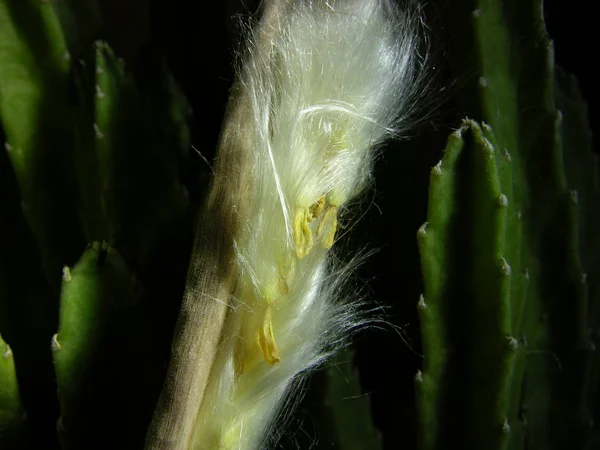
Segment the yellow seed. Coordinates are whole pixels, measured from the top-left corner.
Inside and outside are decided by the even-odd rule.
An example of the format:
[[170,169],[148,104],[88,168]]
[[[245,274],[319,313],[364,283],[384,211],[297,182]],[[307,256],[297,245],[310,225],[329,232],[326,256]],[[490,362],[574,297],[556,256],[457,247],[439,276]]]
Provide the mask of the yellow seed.
[[259,343],[262,350],[264,358],[269,364],[274,365],[281,361],[278,352],[272,326],[271,307],[270,305],[266,308],[263,324],[259,331]]
[[293,232],[294,230],[294,239],[296,246],[296,253],[298,258],[302,258],[309,253],[313,245],[312,232],[309,226],[309,223],[311,219],[309,213],[306,208],[297,208],[295,214]]

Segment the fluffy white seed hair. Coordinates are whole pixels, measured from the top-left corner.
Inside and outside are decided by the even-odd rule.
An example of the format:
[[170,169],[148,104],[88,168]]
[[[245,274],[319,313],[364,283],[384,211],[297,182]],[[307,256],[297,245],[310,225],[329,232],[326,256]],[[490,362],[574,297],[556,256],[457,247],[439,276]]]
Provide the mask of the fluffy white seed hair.
[[233,238],[236,284],[220,343],[195,426],[193,449],[249,450],[263,448],[274,433],[274,423],[292,389],[303,373],[321,364],[334,346],[343,341],[358,322],[351,306],[337,301],[345,272],[333,270],[329,249],[334,241],[339,216],[366,185],[371,173],[375,147],[390,134],[405,131],[417,100],[422,71],[418,62],[417,15],[413,8],[406,12],[379,0],[286,0],[267,3],[261,24],[252,32],[232,97],[221,146],[234,141],[247,150],[241,170],[250,187],[239,202],[239,226]]

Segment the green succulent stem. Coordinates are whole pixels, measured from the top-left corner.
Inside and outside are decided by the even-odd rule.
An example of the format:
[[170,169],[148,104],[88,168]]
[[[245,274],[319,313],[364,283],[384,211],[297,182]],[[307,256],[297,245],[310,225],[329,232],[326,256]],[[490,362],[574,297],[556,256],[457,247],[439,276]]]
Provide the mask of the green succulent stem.
[[[573,102],[561,112],[565,97],[557,87],[564,84],[564,75],[554,67],[553,48],[544,28],[541,0],[520,5],[492,0],[475,1],[475,8],[457,7],[455,12],[467,26],[462,34],[466,47],[475,51],[478,76],[463,105],[479,122],[467,120],[450,138],[441,162],[432,170],[427,223],[418,233],[425,289],[419,305],[425,358],[423,372],[417,376],[421,445],[424,449],[453,447],[497,449],[589,448],[591,437],[592,400],[595,396],[594,341],[592,330],[598,325],[592,313],[598,277],[587,277],[596,270],[599,229],[595,211],[586,201],[598,201],[597,165],[591,158],[584,108],[571,82],[566,84]],[[583,203],[579,198],[579,192],[585,192]]]

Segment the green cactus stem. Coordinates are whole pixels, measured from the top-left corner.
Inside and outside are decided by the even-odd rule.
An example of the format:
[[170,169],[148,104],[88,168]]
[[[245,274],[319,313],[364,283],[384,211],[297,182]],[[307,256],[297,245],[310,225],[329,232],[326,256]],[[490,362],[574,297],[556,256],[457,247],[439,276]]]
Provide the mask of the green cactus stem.
[[12,440],[15,433],[14,428],[20,425],[22,410],[17,380],[13,355],[11,348],[0,336],[0,445],[5,445]]
[[6,148],[19,186],[22,209],[39,247],[44,271],[49,282],[58,296],[60,273],[63,264],[74,262],[84,242],[76,215],[76,192],[72,172],[69,168],[74,141],[70,118],[72,113],[69,103],[68,81],[71,59],[52,3],[35,0],[0,0],[0,119],[6,138]]
[[[519,237],[517,214],[511,214],[510,191],[504,189],[503,182],[511,186],[510,155],[495,148],[495,139],[488,125],[481,127],[473,121],[467,121],[450,137],[443,160],[432,169],[428,221],[418,232],[425,286],[425,291],[418,304],[423,336],[424,368],[416,377],[422,448],[440,448],[441,442],[464,442],[465,448],[501,448],[508,439],[511,422],[516,423],[516,413],[509,405],[511,379],[522,353],[518,340],[513,335],[512,309],[518,309],[522,296],[511,303],[511,288],[523,281],[511,266],[509,258],[518,251],[519,242],[512,241],[511,236]],[[460,397],[459,407],[464,415],[451,410]]]
[[568,187],[578,214],[577,221],[573,221],[572,262],[575,271],[571,276],[579,278],[580,284],[579,300],[574,303],[575,311],[575,347],[570,364],[572,370],[569,379],[574,388],[565,394],[570,404],[573,418],[572,430],[578,430],[588,448],[592,448],[594,413],[594,400],[598,398],[597,393],[600,370],[600,359],[596,349],[600,343],[598,329],[600,322],[600,225],[600,188],[598,159],[592,154],[591,141],[588,126],[587,107],[582,97],[574,77],[557,68],[555,86],[556,104],[561,116],[561,139],[563,147],[564,168]]
[[[149,400],[145,400],[144,355],[148,357],[144,342],[148,332],[144,327],[137,304],[141,293],[139,285],[116,250],[103,243],[95,242],[83,255],[78,263],[71,269],[64,268],[59,330],[52,340],[52,346],[62,415],[57,426],[65,448],[139,448],[143,440],[147,417],[143,415],[144,406]],[[110,427],[106,426],[106,414],[111,410]],[[89,436],[95,436],[93,443]]]
[[[597,201],[597,172],[590,158],[587,129],[581,113],[559,112],[555,104],[555,72],[552,45],[545,32],[540,0],[521,5],[493,0],[479,0],[473,5],[461,5],[455,11],[471,32],[460,51],[471,48],[477,55],[479,79],[462,106],[483,124],[468,121],[450,138],[443,160],[432,171],[427,224],[418,233],[425,285],[424,296],[419,303],[425,358],[423,372],[417,375],[421,444],[422,449],[455,447],[497,449],[587,448],[590,442],[591,406],[595,393],[593,353],[594,308],[590,290],[597,291],[598,223],[591,199]],[[579,192],[584,192],[585,204],[580,200]]]
[[56,304],[58,300],[53,295],[46,277],[42,271],[40,254],[35,244],[35,240],[24,216],[20,203],[15,175],[7,153],[1,153],[0,158],[0,248],[0,331],[5,341],[10,344],[12,355],[10,364],[14,364],[18,379],[18,386],[23,412],[21,417],[24,433],[12,444],[2,441],[0,448],[12,449],[29,448],[25,442],[33,437],[51,448],[55,439],[55,431],[52,425],[58,415],[58,406],[51,353],[47,343],[56,328],[57,318]]
[[[105,240],[120,248],[125,256],[133,261],[136,267],[143,266],[148,259],[156,239],[165,227],[180,219],[188,204],[187,191],[179,181],[178,165],[182,146],[189,146],[186,119],[182,118],[181,101],[177,101],[174,91],[164,87],[170,76],[165,70],[157,70],[151,80],[146,82],[144,92],[139,89],[133,74],[127,72],[123,61],[119,59],[105,42],[97,41],[94,46],[93,54],[77,63],[76,77],[82,105],[82,113],[78,125],[78,147],[76,155],[76,169],[82,198],[80,212],[88,240]],[[172,100],[167,110],[158,110],[152,102],[165,97]]]

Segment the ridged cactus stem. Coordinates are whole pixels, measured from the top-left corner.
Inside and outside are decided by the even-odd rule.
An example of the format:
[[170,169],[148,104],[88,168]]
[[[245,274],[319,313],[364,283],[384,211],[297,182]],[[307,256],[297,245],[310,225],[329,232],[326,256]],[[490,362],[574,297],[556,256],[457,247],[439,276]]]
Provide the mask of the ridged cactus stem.
[[[186,117],[180,112],[185,105],[167,71],[157,64],[150,67],[158,69],[157,81],[139,86],[133,73],[127,70],[123,60],[118,58],[106,42],[96,41],[89,55],[77,62],[76,79],[80,98],[83,104],[82,113],[77,123],[78,145],[75,157],[75,166],[81,194],[80,215],[88,241],[105,240],[121,248],[126,257],[133,258],[142,267],[153,251],[159,233],[164,227],[180,219],[188,203],[187,192],[177,177],[178,173],[176,165],[182,147],[188,146]],[[149,130],[145,130],[146,123],[152,124]]]
[[[6,146],[19,186],[22,209],[35,236],[42,258],[42,265],[49,282],[58,296],[60,273],[63,261],[73,261],[81,244],[81,233],[75,211],[76,192],[69,168],[69,158],[73,143],[73,130],[68,119],[72,113],[68,102],[68,79],[70,68],[70,56],[52,3],[35,0],[1,0],[0,5],[0,118],[6,137]],[[61,202],[53,203],[55,198],[61,198]]]
[[[118,252],[105,243],[94,242],[85,252],[73,268],[64,267],[58,334],[51,338],[61,411],[58,430],[65,448],[127,448],[140,447],[141,433],[135,437],[138,441],[131,441],[131,430],[136,427],[140,418],[130,417],[123,421],[131,407],[135,407],[137,393],[145,384],[143,378],[143,364],[137,356],[144,350],[137,347],[144,339],[143,329],[139,327],[139,312],[135,308],[140,292],[138,284]],[[101,431],[104,426],[101,415],[111,403],[120,405],[111,418],[115,422],[108,430]],[[97,373],[107,363],[119,363],[121,373],[107,374],[99,378]],[[97,433],[100,435],[91,443],[89,437]]]
[[[511,332],[510,288],[513,278],[517,277],[508,261],[508,254],[519,250],[507,237],[509,219],[510,199],[502,188],[502,181],[511,181],[509,155],[494,148],[494,139],[489,126],[467,121],[450,137],[444,159],[432,169],[428,221],[418,233],[426,291],[418,304],[423,330],[423,345],[426,356],[424,371],[417,374],[416,380],[419,397],[422,448],[438,448],[441,442],[460,442],[468,434],[468,441],[462,444],[474,448],[504,448],[509,437],[510,421],[517,413],[510,408],[511,381],[514,372],[519,370],[520,344]],[[449,413],[460,397],[464,412],[453,419]],[[487,380],[482,385],[476,380]],[[446,267],[458,267],[450,271]]]
[[10,433],[14,433],[14,429],[20,425],[22,410],[17,380],[13,355],[11,348],[0,336],[0,444],[11,439]]
[[597,395],[599,360],[596,348],[599,343],[597,329],[600,322],[598,315],[600,307],[600,232],[600,215],[598,207],[600,203],[600,186],[598,173],[599,167],[597,158],[593,156],[588,128],[587,108],[583,100],[575,79],[560,70],[556,70],[555,90],[556,102],[561,118],[561,140],[564,151],[564,168],[571,199],[571,207],[574,211],[574,218],[570,226],[572,238],[570,251],[572,260],[572,276],[578,280],[579,288],[577,300],[574,304],[575,310],[576,347],[572,363],[575,369],[581,371],[579,377],[571,381],[575,384],[574,390],[568,393],[575,411],[575,422],[579,424],[579,432],[587,444],[591,446],[593,425],[593,402]]
[[[419,303],[425,354],[424,373],[419,374],[422,448],[443,448],[450,447],[498,449],[584,448],[590,441],[591,398],[594,394],[591,329],[595,326],[592,311],[587,271],[596,271],[598,258],[585,255],[597,253],[598,223],[591,200],[597,201],[597,171],[586,148],[585,120],[573,121],[573,115],[559,112],[555,99],[555,71],[552,45],[544,29],[541,0],[522,3],[480,0],[471,5],[459,5],[454,12],[466,25],[465,48],[471,48],[478,54],[475,63],[480,75],[472,87],[471,101],[462,105],[482,123],[466,122],[458,133],[467,140],[461,145],[451,136],[442,162],[432,170],[428,218],[429,224],[419,232],[425,287],[424,299]],[[505,211],[504,216],[491,206],[494,197]],[[585,180],[574,175],[585,166]],[[582,205],[579,190],[591,201]],[[451,411],[459,404],[462,412]],[[568,115],[569,127],[563,123]],[[472,131],[464,133],[466,124]],[[496,156],[484,158],[486,152]]]

